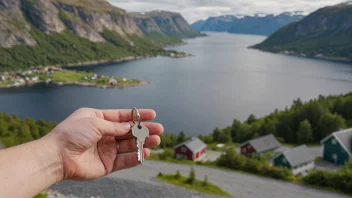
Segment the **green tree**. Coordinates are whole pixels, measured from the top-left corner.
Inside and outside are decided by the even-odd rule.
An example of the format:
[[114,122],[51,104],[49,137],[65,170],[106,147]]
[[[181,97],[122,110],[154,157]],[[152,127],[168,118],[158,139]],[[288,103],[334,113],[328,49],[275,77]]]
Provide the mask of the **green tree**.
[[297,133],[297,137],[298,143],[302,144],[307,143],[313,140],[313,133],[311,125],[308,120],[301,121],[299,129]]
[[219,142],[220,138],[222,132],[221,129],[217,128],[215,129],[214,130],[212,134],[212,138],[214,142]]
[[237,138],[238,134],[242,133],[242,123],[238,120],[235,119],[233,122],[231,129],[231,135],[232,141],[236,142],[240,142],[239,141]]
[[186,141],[187,139],[187,138],[184,132],[182,131],[181,131],[178,136],[177,138],[177,142],[178,144]]
[[256,119],[255,115],[251,114],[250,115],[247,119],[246,123],[250,124],[254,123],[257,119]]
[[192,167],[190,171],[189,175],[187,179],[187,181],[189,184],[193,184],[196,179],[196,176],[194,168]]
[[293,101],[292,108],[297,108],[302,106],[303,104],[302,100],[299,98],[297,98],[297,99]]
[[338,129],[344,128],[346,127],[344,118],[341,116],[337,114],[336,114],[327,113],[322,116],[321,117],[318,122],[314,135],[315,140],[319,141],[328,135],[334,132],[340,130]]

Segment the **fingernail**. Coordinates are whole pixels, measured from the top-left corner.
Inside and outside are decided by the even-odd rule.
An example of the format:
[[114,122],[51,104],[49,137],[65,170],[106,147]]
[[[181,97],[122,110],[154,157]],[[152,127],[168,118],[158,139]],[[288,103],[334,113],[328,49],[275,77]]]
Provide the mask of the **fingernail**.
[[131,125],[128,123],[123,123],[122,126],[121,126],[123,130],[128,131],[131,129]]

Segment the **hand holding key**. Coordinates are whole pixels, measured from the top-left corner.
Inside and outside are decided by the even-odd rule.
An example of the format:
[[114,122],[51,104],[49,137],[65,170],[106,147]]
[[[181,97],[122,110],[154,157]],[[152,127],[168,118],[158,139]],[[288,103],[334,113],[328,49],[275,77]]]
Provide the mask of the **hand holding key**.
[[[60,124],[50,133],[44,138],[49,139],[49,142],[54,142],[57,149],[61,156],[62,162],[62,179],[85,180],[95,179],[106,175],[118,170],[129,168],[133,167],[143,162],[144,157],[148,157],[150,153],[149,147],[155,146],[159,145],[160,141],[159,135],[163,132],[162,124],[149,122],[141,122],[142,129],[149,129],[148,135],[145,131],[141,133],[140,142],[139,154],[134,153],[137,151],[136,139],[130,133],[132,126],[137,127],[138,131],[138,124],[134,125],[131,110],[101,110],[84,108],[75,112]],[[139,110],[141,121],[147,121],[155,118],[155,112],[152,110]]]
[[[149,138],[149,132],[148,128],[141,124],[140,119],[141,121],[140,115],[137,109],[135,108],[132,109],[132,115],[134,127],[133,125],[132,130],[132,134],[135,138],[138,151],[137,152],[138,161],[142,163],[143,165],[144,159],[144,146],[145,140],[148,136]],[[134,118],[134,111],[137,117],[138,123],[138,124],[135,123]]]

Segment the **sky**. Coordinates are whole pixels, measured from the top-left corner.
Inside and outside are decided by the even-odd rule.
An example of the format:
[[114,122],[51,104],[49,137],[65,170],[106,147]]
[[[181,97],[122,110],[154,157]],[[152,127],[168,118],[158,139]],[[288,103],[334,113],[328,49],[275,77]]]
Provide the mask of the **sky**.
[[288,11],[298,11],[311,12],[316,10],[319,8],[340,3],[347,0],[108,0],[111,4],[129,11],[144,12],[154,10],[164,10],[181,13],[188,22],[192,23],[200,19],[205,19],[211,16],[245,14],[255,14],[259,13],[272,14],[276,14]]

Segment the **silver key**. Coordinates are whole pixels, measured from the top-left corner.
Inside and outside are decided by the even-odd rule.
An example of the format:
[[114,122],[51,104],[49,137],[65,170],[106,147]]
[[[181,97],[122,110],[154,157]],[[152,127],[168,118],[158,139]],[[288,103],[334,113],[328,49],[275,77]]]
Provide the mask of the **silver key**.
[[149,135],[149,129],[142,124],[135,124],[132,128],[132,135],[136,138],[136,142],[138,150],[137,154],[138,158],[138,161],[141,162],[142,165],[144,161],[144,151],[143,146],[145,142],[145,140]]

